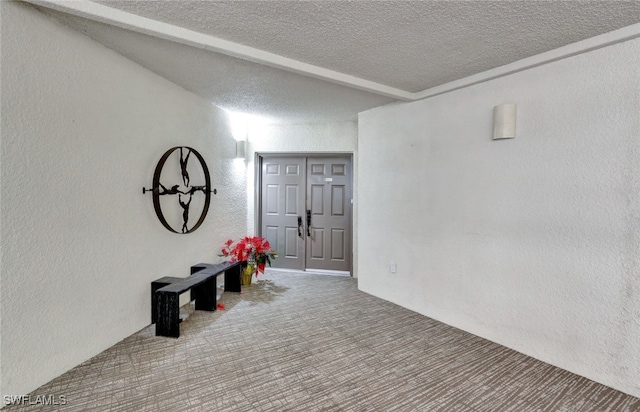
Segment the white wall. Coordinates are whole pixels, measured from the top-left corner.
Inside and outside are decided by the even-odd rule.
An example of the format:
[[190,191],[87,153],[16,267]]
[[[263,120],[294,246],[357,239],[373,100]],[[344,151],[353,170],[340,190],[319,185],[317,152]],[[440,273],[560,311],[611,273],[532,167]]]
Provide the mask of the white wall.
[[[2,368],[2,312],[3,312],[1,303],[2,295],[2,251],[2,212],[1,214],[2,206],[2,172],[1,174],[2,166],[2,156],[3,126],[2,117],[3,107],[1,103],[3,94],[2,77],[1,75],[3,71],[4,62],[2,56],[2,38],[4,34],[2,29],[3,23],[3,14],[4,7],[0,3],[0,397],[5,393],[1,391],[3,387]],[[0,409],[3,407],[1,404]]]
[[342,152],[351,153],[356,150],[358,133],[356,122],[335,122],[333,123],[320,123],[284,125],[280,124],[250,125],[248,129],[249,153],[249,158],[253,160],[253,153],[258,152],[262,153],[269,152],[292,152],[296,153],[307,152],[328,152],[335,153]]
[[[633,395],[640,396],[640,174],[640,40],[632,40],[418,102],[386,106],[361,113],[359,120],[358,206],[359,289]],[[508,102],[518,103],[517,139],[492,142],[492,106]],[[398,274],[389,274],[388,263],[398,262]]]
[[[226,238],[241,236],[246,226],[245,190],[246,170],[234,167],[235,143],[229,132],[227,115],[212,105],[22,3],[0,2],[2,16],[1,129],[1,282],[1,395],[25,394],[149,324],[150,320],[150,281],[166,275],[188,276],[190,265],[203,261],[218,262],[217,252]],[[163,152],[175,145],[193,146],[204,156],[219,194],[213,197],[208,217],[198,231],[188,235],[172,234],[161,226],[155,215],[150,194],[142,195],[141,187],[150,187],[155,166]]]
[[[252,233],[258,229],[255,225],[255,193],[254,186],[256,174],[255,165],[255,153],[345,153],[354,155],[354,171],[357,165],[357,159],[356,155],[358,132],[356,122],[335,122],[331,123],[297,124],[293,125],[257,124],[249,125],[248,130],[247,170],[249,191],[247,195],[248,203],[248,231]],[[354,271],[355,273],[356,240],[355,236],[353,241],[354,249]],[[357,180],[354,172],[354,195],[357,191]],[[354,228],[356,223],[354,218]]]

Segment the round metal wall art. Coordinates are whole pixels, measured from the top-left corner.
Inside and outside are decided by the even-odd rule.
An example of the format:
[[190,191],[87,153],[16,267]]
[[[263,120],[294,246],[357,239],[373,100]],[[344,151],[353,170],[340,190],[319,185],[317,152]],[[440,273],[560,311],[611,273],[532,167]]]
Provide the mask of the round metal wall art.
[[[158,162],[154,172],[152,188],[148,189],[143,188],[143,194],[148,191],[152,191],[154,210],[159,220],[166,229],[174,233],[186,234],[191,233],[198,229],[204,221],[210,205],[211,193],[216,193],[215,188],[212,192],[209,170],[203,158],[195,149],[185,146],[177,146],[166,151]],[[164,196],[170,196],[175,202],[169,202],[174,208],[178,207],[182,214],[182,225],[179,229],[173,226],[165,216],[162,205]],[[175,180],[165,184],[160,181],[162,176],[163,169],[170,164],[166,163],[174,152],[179,152],[179,164],[170,167],[179,171],[179,175],[175,176]],[[200,168],[199,176],[204,176],[204,184],[192,184],[193,167]],[[195,215],[192,207],[192,200],[199,198],[196,203],[203,205],[195,213],[200,213],[195,224],[190,223]],[[205,197],[202,203],[201,196]]]

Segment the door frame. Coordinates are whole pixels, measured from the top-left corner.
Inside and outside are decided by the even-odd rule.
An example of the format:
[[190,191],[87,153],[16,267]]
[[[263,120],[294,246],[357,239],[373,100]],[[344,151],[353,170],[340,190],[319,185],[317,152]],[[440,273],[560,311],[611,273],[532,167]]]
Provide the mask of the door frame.
[[[351,243],[350,254],[350,276],[354,278],[354,235],[353,230],[355,189],[354,185],[355,169],[353,152],[259,152],[255,152],[254,159],[254,232],[258,236],[262,236],[262,173],[263,159],[271,157],[303,157],[307,158],[322,157],[342,157],[350,159],[351,169],[351,190],[352,198],[350,203],[351,207],[351,211],[348,228],[350,235]],[[320,270],[310,269],[309,272],[317,272]],[[327,270],[328,274],[333,271]]]

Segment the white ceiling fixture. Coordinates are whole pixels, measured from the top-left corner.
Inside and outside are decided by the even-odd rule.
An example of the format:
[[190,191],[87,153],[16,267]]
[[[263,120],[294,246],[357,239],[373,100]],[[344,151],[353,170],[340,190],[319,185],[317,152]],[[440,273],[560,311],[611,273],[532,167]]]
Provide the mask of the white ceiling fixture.
[[[319,104],[308,103],[308,98],[348,99],[339,109],[360,111],[396,100],[409,101],[428,97],[611,44],[640,36],[640,1],[405,1],[401,0],[379,1],[147,1],[114,0],[83,1],[27,0],[31,3],[64,13],[57,15],[71,26],[157,73],[214,102],[236,111],[267,104],[282,116],[296,118],[287,100],[301,105],[299,111],[315,110]],[[221,73],[230,86],[256,82],[256,87],[224,89]],[[251,88],[257,101],[246,103],[247,95],[247,88]],[[340,118],[319,109],[316,116]],[[226,103],[218,92],[233,94]],[[288,85],[290,78],[299,88],[297,92]],[[180,62],[173,60],[172,55],[180,55]],[[186,80],[182,68],[190,74]],[[233,99],[238,107],[229,107]]]

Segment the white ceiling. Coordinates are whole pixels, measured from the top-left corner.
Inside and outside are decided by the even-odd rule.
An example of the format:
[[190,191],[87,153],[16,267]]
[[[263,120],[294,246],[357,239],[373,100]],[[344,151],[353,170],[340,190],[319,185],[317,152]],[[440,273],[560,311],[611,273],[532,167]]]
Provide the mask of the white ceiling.
[[[52,13],[69,25],[143,66],[224,108],[269,117],[275,122],[307,122],[355,119],[358,112],[399,99],[410,100],[422,97],[444,85],[548,52],[555,49],[640,22],[640,1],[372,1],[251,1],[158,1],[100,0],[94,3],[45,0],[28,0],[32,3],[57,10]],[[640,29],[635,26],[622,37],[640,36]],[[604,39],[601,45],[615,41]]]

